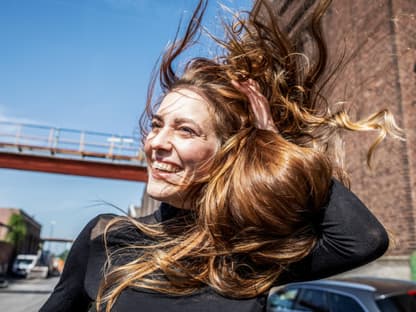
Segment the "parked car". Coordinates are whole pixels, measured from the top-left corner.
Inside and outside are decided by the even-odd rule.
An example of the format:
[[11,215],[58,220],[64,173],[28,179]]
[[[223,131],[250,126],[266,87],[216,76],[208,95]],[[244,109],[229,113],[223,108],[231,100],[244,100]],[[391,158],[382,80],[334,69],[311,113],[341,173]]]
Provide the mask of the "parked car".
[[35,266],[38,262],[39,256],[35,254],[19,254],[14,261],[12,268],[12,271],[15,275],[23,277],[27,277],[31,271]]
[[267,312],[381,312],[416,312],[416,283],[409,281],[382,278],[360,277],[355,278],[329,279],[306,282],[291,283],[286,285],[272,288],[268,295],[267,308]]
[[0,277],[0,288],[4,288],[8,287],[8,283],[7,279],[1,276]]
[[13,264],[12,269],[13,274],[17,276],[28,278],[32,277],[36,277],[47,278],[49,275],[49,266],[43,262],[43,257],[39,254],[18,254]]

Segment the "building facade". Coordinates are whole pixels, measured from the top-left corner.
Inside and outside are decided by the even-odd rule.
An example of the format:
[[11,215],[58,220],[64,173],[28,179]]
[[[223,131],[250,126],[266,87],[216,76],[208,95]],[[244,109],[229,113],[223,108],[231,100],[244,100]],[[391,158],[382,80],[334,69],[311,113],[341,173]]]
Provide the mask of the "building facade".
[[[345,134],[345,164],[350,177],[352,189],[372,211],[389,231],[392,243],[386,255],[379,260],[362,269],[369,274],[405,278],[410,279],[409,257],[416,249],[416,101],[416,1],[412,0],[353,0],[351,1],[333,1],[324,19],[323,27],[332,59],[337,60],[345,52],[346,67],[339,75],[329,98],[330,103],[343,103],[353,120],[358,120],[387,107],[393,114],[398,124],[404,131],[404,141],[393,140],[389,138],[378,147],[370,169],[366,164],[366,152],[375,138],[374,134]],[[318,0],[293,1],[289,0],[270,0],[281,16],[283,25],[289,25],[289,31],[298,31],[313,10]]]
[[[3,224],[0,227],[0,273],[7,271],[8,266],[10,263],[14,254],[36,254],[40,247],[41,240],[40,236],[41,230],[41,225],[35,220],[21,209],[13,208],[0,208],[0,224]],[[6,240],[8,231],[10,230],[9,222],[10,218],[14,214],[22,215],[26,230],[26,237],[16,246],[14,246]]]

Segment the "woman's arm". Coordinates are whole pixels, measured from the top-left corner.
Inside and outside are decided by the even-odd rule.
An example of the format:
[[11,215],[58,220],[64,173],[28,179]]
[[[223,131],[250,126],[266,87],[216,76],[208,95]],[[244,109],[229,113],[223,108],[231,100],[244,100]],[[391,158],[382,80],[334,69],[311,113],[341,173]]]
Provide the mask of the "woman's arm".
[[384,254],[388,247],[389,241],[387,233],[385,229],[375,217],[355,195],[339,182],[334,180],[332,184],[329,200],[327,204],[322,210],[317,226],[318,228],[319,238],[317,244],[309,256],[297,263],[291,266],[281,282],[286,282],[302,280],[318,279],[341,273],[359,266],[369,263]]
[[74,242],[68,256],[62,273],[59,281],[51,295],[39,311],[42,312],[54,312],[58,311],[62,312],[69,311],[88,311],[91,300],[85,290],[84,283],[89,256],[91,231],[101,217],[96,217],[89,222],[84,228]]

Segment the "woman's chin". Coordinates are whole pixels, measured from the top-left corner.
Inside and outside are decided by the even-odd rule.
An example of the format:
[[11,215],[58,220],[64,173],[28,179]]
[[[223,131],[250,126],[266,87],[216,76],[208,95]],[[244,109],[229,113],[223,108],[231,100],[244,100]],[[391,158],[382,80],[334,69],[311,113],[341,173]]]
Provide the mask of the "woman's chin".
[[173,185],[165,183],[149,183],[147,186],[147,192],[150,197],[156,200],[167,203],[176,207],[180,208],[178,206],[180,202],[180,198],[182,197],[178,188],[178,186]]

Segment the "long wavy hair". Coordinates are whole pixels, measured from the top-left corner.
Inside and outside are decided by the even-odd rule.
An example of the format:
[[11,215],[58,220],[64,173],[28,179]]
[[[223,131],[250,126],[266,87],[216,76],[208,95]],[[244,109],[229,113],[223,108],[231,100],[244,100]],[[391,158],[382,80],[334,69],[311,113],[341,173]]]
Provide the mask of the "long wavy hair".
[[[308,255],[316,243],[317,237],[313,220],[326,201],[331,182],[331,178],[335,176],[344,181],[345,174],[339,159],[342,149],[338,143],[340,131],[378,131],[378,136],[368,153],[369,161],[377,145],[389,134],[399,137],[401,133],[388,110],[380,111],[363,120],[352,122],[344,110],[335,111],[323,94],[342,63],[338,62],[335,67],[329,69],[327,48],[322,34],[321,20],[331,1],[323,0],[318,3],[300,31],[289,34],[279,23],[279,16],[268,1],[256,0],[251,11],[234,15],[231,23],[224,22],[225,38],[213,38],[221,52],[214,58],[191,58],[180,70],[175,65],[178,58],[196,39],[201,29],[201,22],[208,2],[200,0],[182,37],[178,35],[162,56],[159,67],[149,85],[146,110],[142,117],[142,131],[144,139],[148,130],[147,123],[161,101],[153,99],[158,79],[163,94],[183,88],[189,88],[204,97],[210,105],[216,133],[221,145],[210,166],[209,174],[196,180],[189,186],[193,209],[187,214],[156,224],[150,225],[131,218],[117,218],[108,224],[106,234],[121,233],[132,226],[145,237],[138,243],[125,245],[122,250],[110,251],[107,269],[97,297],[97,308],[109,311],[120,293],[127,287],[136,287],[173,295],[186,295],[208,286],[224,296],[243,298],[254,297],[267,291],[276,282],[287,267]],[[231,84],[231,80],[243,81],[250,78],[257,82],[263,95],[267,98],[278,133],[256,128],[248,99]],[[131,254],[128,262],[117,266],[113,260],[126,252]]]

